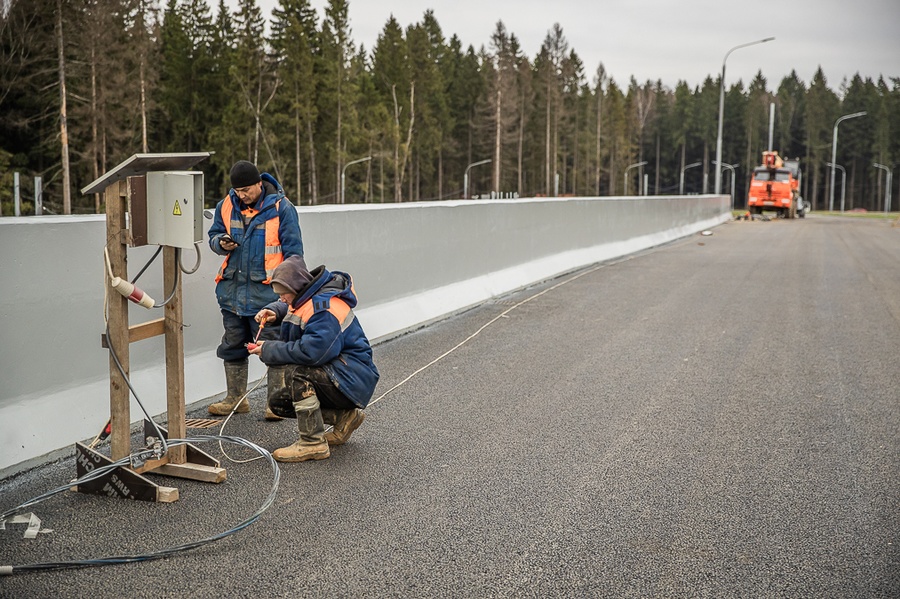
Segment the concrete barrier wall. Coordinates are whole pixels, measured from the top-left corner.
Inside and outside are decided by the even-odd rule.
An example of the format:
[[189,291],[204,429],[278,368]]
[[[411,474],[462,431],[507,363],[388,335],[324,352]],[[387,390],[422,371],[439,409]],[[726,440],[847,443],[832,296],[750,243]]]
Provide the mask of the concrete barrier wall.
[[[728,196],[531,199],[311,207],[298,208],[308,264],[351,273],[360,299],[359,319],[374,343],[515,289],[591,264],[644,249],[714,226],[730,218]],[[75,441],[93,438],[109,417],[109,354],[99,343],[104,330],[105,216],[3,217],[0,221],[0,379],[0,478],[68,450]],[[214,276],[221,260],[202,243],[200,270],[183,278],[186,401],[190,405],[224,393],[224,375],[214,352],[222,333],[221,318],[214,296]],[[152,415],[165,412],[164,350],[162,336],[130,344],[131,382]],[[160,302],[165,297],[158,258],[139,279],[138,285]],[[129,248],[129,279],[152,258],[156,247]],[[129,305],[131,325],[162,317],[162,310]],[[181,259],[186,270],[194,266],[197,253],[186,250]],[[253,358],[250,377],[262,377],[265,368]],[[132,419],[144,418],[132,399]]]

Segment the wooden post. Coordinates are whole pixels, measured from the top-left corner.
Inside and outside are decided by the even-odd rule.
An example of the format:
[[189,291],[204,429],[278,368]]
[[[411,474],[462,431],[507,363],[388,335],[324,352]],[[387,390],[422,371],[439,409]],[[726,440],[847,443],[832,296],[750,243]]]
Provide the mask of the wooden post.
[[[127,278],[126,213],[126,181],[119,181],[108,186],[104,191],[107,217],[107,250],[110,264],[114,276]],[[109,359],[110,367],[110,385],[111,459],[115,461],[130,455],[130,392],[126,381],[116,364],[111,351]],[[107,293],[108,301],[108,342],[117,357],[126,375],[130,374],[129,343],[128,300],[110,288]]]
[[[186,438],[184,382],[184,358],[182,286],[176,248],[164,245],[163,254],[163,273],[165,293],[173,295],[165,307],[165,344],[167,391],[167,416],[169,435],[173,438]],[[170,464],[182,464],[186,462],[186,447],[182,445],[169,449],[168,455]]]
[[[102,337],[102,345],[110,350],[110,459],[81,444],[76,444],[79,477],[98,466],[131,457],[130,463],[106,472],[103,476],[76,487],[76,491],[151,501],[175,501],[178,497],[178,489],[160,486],[140,475],[146,472],[215,483],[223,482],[228,474],[215,458],[189,443],[170,448],[166,455],[159,457],[145,450],[131,454],[130,387],[130,343],[161,335],[165,335],[167,415],[173,438],[186,439],[182,285],[176,248],[164,245],[163,262],[164,293],[167,297],[164,318],[129,327],[129,300],[111,288],[107,289],[107,331]],[[141,246],[147,244],[146,217],[146,178],[140,175],[151,171],[190,167],[209,154],[163,154],[159,155],[135,155],[81,190],[83,194],[103,193],[106,206],[106,248],[111,276],[128,280],[127,249],[129,245]],[[145,420],[144,437],[160,434],[169,439],[170,432]],[[132,216],[130,226],[126,217],[130,211]]]

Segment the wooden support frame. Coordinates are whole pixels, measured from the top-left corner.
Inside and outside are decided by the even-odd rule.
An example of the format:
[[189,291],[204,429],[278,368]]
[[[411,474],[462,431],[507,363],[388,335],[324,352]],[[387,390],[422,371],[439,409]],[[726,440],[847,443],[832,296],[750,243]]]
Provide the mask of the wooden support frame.
[[[163,287],[169,299],[164,308],[165,317],[129,327],[129,301],[117,292],[108,293],[108,328],[101,338],[101,344],[110,350],[110,459],[82,444],[76,444],[78,477],[95,468],[131,456],[130,391],[126,378],[130,375],[130,343],[162,335],[165,339],[167,421],[173,438],[186,438],[182,284],[176,247],[163,246]],[[77,491],[147,501],[174,501],[178,499],[178,489],[159,486],[142,475],[150,473],[216,483],[226,481],[227,473],[216,459],[188,443],[169,448],[165,455],[136,464],[116,467],[99,479],[74,487]],[[140,198],[146,198],[146,170],[141,168],[142,164],[162,166],[157,170],[195,164],[209,154],[183,154],[179,155],[136,155],[83,190],[83,193],[95,193],[103,186],[107,218],[106,249],[110,268],[114,275],[127,278],[127,245],[146,244],[140,233],[135,239],[127,225],[127,217],[132,198],[137,198],[136,208],[141,205]],[[145,437],[158,435],[157,428],[145,421]],[[131,221],[145,222],[145,215]],[[170,432],[160,428],[167,439]]]

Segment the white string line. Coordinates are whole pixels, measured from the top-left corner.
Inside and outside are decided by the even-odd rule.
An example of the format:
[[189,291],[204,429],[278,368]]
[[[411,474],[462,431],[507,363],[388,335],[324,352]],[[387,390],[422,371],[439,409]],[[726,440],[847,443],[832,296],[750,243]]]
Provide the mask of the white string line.
[[[420,373],[432,366],[464,345],[479,334],[486,328],[498,320],[522,305],[547,293],[604,267],[611,264],[616,264],[632,259],[635,254],[614,262],[606,262],[572,276],[517,303],[504,311],[483,325],[460,343],[417,370],[370,402],[367,406],[371,406],[384,398]],[[224,436],[225,426],[235,412],[239,403],[258,387],[267,377],[264,377],[236,403],[231,412],[222,424],[219,435]],[[225,452],[221,442],[218,443],[224,457],[235,463],[245,463],[259,459],[264,456],[259,456],[245,460],[235,460]]]
[[[260,386],[263,381],[267,381],[268,369],[267,367],[266,375],[259,379],[255,385],[250,389],[235,403],[230,412],[220,427],[219,436],[225,436],[224,433],[225,427],[236,411],[239,405],[254,391]],[[219,440],[218,444],[223,457],[234,463],[247,463],[266,457],[262,455],[243,460],[238,460],[233,458],[225,451],[221,440]]]
[[[269,369],[267,366],[266,374],[236,402],[231,411],[223,422],[220,428],[219,436],[224,436],[225,427],[236,411],[241,402],[248,398],[250,394],[254,392],[260,386],[262,382],[267,380]],[[261,455],[251,458],[242,460],[238,460],[228,455],[223,446],[221,441],[219,441],[219,447],[223,457],[234,463],[247,463],[266,457]],[[326,432],[333,429],[333,426],[327,425],[325,428]]]
[[[389,389],[377,398],[369,402],[367,407],[373,405],[404,384],[420,373],[438,362],[468,342],[500,318],[504,318],[509,313],[524,304],[543,295],[559,287],[606,266],[614,263],[608,262],[597,265],[590,269],[577,274],[554,285],[523,300],[509,308],[483,325],[468,337],[458,344],[433,360],[429,363],[415,371],[393,387]],[[631,258],[631,256],[625,258],[626,260]],[[618,263],[625,260],[614,262]]]

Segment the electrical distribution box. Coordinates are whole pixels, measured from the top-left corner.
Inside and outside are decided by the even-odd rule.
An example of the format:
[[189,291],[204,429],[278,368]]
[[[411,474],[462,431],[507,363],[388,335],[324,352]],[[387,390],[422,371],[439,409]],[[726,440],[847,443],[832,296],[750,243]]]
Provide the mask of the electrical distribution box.
[[203,183],[203,173],[199,171],[151,171],[146,174],[147,243],[189,249],[197,242],[202,241]]

